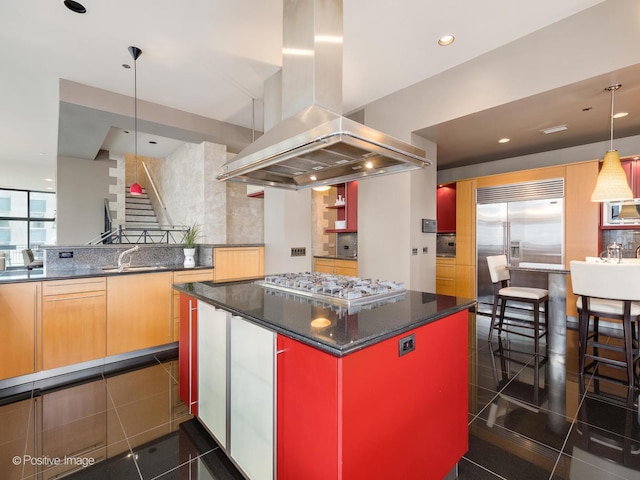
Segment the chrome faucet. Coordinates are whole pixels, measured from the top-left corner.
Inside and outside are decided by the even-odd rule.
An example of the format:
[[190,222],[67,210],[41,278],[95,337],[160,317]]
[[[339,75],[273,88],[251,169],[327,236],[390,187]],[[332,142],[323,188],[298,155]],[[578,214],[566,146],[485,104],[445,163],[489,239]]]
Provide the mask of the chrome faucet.
[[[137,245],[133,247],[122,252],[118,257],[118,272],[122,272],[124,270],[125,266],[122,261],[124,256],[127,254],[130,254],[139,250],[139,245]],[[130,264],[130,260],[129,263],[125,265],[127,266],[131,265]]]
[[636,249],[636,258],[640,258],[640,247],[639,245]]

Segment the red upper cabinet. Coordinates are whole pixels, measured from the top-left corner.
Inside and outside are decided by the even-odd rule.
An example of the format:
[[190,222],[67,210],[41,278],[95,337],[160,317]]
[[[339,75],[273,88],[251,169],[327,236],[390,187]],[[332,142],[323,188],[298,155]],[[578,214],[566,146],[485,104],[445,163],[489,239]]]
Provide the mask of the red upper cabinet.
[[336,198],[341,197],[343,201],[327,207],[336,210],[336,220],[345,222],[345,228],[332,228],[326,229],[326,233],[340,233],[357,232],[358,214],[358,181],[353,181],[348,183],[336,184],[335,186],[337,190]]
[[456,183],[446,185],[438,186],[436,194],[437,210],[437,229],[438,233],[456,233]]
[[634,198],[640,198],[640,160],[626,159],[622,159],[621,164],[623,169],[627,175],[628,181],[633,193]]

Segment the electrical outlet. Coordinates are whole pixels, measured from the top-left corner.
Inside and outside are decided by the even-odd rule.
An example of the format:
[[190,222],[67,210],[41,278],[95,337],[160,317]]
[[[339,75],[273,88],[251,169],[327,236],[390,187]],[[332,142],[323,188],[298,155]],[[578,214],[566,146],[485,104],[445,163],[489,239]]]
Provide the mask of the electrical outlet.
[[291,257],[300,256],[306,256],[306,247],[292,247],[291,250]]
[[427,254],[428,252],[428,246],[427,248],[426,246],[422,248],[422,252],[423,254]]
[[401,338],[398,345],[399,349],[399,356],[402,356],[414,350],[415,350],[415,333],[408,336]]
[[418,249],[416,248],[412,248],[411,254],[414,255],[418,255]]

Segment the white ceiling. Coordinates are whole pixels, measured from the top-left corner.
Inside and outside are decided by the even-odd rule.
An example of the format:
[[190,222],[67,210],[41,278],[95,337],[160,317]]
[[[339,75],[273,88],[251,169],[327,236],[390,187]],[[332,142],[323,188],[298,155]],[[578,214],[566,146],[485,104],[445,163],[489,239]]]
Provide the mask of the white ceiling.
[[[138,62],[138,99],[251,128],[253,100],[262,101],[264,81],[281,67],[282,0],[184,0],[81,0],[88,12],[82,15],[69,11],[60,0],[2,1],[0,5],[0,57],[3,67],[0,82],[0,172],[28,167],[34,180],[33,185],[7,185],[0,174],[0,186],[46,189],[34,179],[54,176],[58,137],[59,79],[64,79],[124,95],[133,96],[133,70],[121,67],[133,62],[126,47],[133,44],[144,51]],[[349,112],[386,95],[451,68],[603,1],[599,0],[484,0],[344,0],[344,51],[343,112]],[[457,40],[451,47],[437,47],[436,40],[444,33],[455,33]],[[425,126],[424,136],[437,138],[438,132]],[[260,114],[255,127],[262,130]]]

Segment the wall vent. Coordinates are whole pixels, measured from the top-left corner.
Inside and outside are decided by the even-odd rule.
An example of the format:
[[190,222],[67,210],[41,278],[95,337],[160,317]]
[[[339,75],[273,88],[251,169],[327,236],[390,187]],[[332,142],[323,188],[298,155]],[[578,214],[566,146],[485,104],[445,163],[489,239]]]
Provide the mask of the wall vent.
[[302,256],[306,256],[306,247],[292,247],[291,250],[291,257]]

